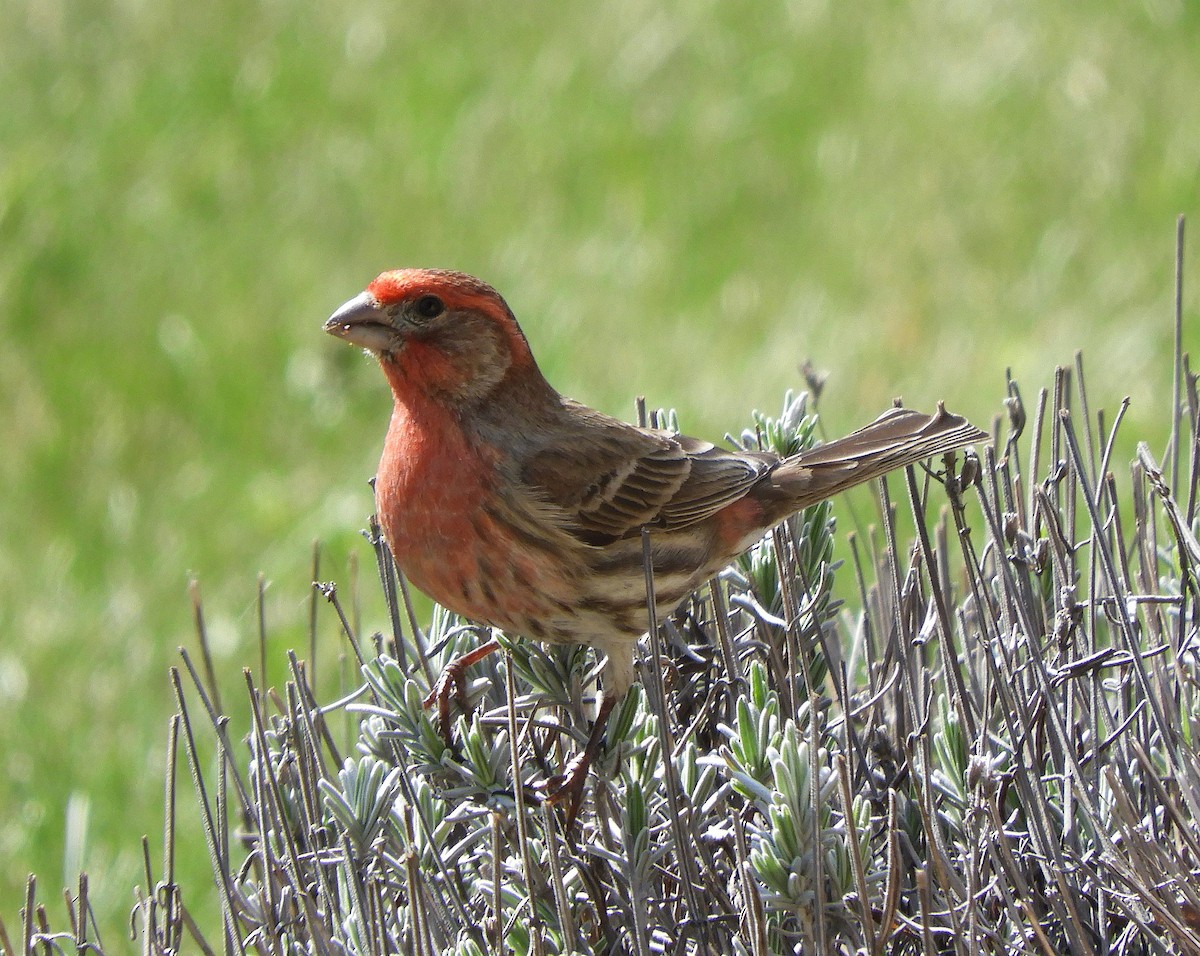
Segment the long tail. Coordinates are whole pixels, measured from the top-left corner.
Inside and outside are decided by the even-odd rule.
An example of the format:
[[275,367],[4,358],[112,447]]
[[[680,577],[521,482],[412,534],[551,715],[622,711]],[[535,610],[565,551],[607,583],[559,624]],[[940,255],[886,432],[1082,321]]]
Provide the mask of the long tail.
[[890,409],[873,422],[851,434],[785,460],[771,474],[772,497],[787,505],[787,512],[796,511],[899,468],[978,442],[986,441],[989,436],[962,417],[948,412],[939,404],[937,412],[931,415],[904,408]]

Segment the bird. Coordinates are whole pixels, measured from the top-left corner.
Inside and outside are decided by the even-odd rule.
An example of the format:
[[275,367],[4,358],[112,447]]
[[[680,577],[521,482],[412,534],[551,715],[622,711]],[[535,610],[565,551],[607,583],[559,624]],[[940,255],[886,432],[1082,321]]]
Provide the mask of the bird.
[[[800,510],[888,472],[987,439],[986,434],[940,405],[933,415],[895,406],[853,434],[790,456],[721,447],[683,434],[633,425],[561,395],[546,379],[512,310],[492,285],[465,273],[436,269],[398,269],[383,272],[327,319],[323,330],[375,356],[392,391],[393,408],[374,484],[378,522],[396,565],[409,581],[438,604],[468,620],[536,641],[590,645],[604,655],[598,710],[585,747],[545,788],[548,801],[569,801],[569,823],[578,811],[588,770],[602,742],[606,719],[636,679],[635,646],[649,627],[642,533],[648,534],[656,617],[662,621],[694,591],[780,523]],[[448,703],[464,690],[464,670],[500,646],[494,638],[448,664],[424,703],[438,706],[443,735],[449,737]]]

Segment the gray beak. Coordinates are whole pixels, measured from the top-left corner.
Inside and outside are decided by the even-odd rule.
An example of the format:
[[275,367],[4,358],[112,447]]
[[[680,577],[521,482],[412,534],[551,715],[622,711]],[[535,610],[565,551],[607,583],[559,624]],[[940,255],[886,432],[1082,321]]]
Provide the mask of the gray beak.
[[395,328],[370,294],[364,291],[338,308],[323,325],[323,330],[352,344],[378,352],[393,350],[398,343],[399,336]]

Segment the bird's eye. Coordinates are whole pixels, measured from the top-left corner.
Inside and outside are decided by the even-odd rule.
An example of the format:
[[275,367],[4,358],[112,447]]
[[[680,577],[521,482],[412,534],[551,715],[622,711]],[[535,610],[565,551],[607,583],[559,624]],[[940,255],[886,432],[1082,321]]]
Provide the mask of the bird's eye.
[[417,315],[425,319],[431,319],[436,317],[444,311],[445,307],[441,299],[434,295],[424,295],[417,299],[414,305],[414,310]]

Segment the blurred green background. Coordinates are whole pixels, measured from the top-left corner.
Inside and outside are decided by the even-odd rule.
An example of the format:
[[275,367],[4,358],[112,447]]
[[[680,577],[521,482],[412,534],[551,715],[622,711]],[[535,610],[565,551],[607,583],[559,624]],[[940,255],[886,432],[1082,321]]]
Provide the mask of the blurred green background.
[[[0,888],[0,915],[14,925],[27,871],[37,871],[46,898],[86,866],[109,940],[119,939],[139,875],[141,834],[160,852],[163,743],[172,702],[166,672],[182,643],[194,649],[186,582],[200,578],[219,669],[236,691],[241,666],[256,664],[256,574],[266,575],[274,683],[285,680],[283,649],[303,645],[312,539],[325,543],[323,576],[345,581],[351,553],[371,570],[359,531],[372,507],[368,488],[389,410],[383,378],[362,355],[320,334],[323,318],[383,268],[416,264],[459,268],[487,278],[509,298],[549,376],[568,394],[628,417],[635,394],[679,410],[687,429],[714,438],[744,425],[753,406],[775,411],[805,357],[833,373],[821,404],[828,433],[849,431],[899,396],[928,409],[939,398],[985,425],[999,410],[1008,366],[1030,397],[1083,347],[1095,404],[1134,400],[1125,436],[1163,448],[1169,414],[1174,216],[1200,211],[1200,6],[1177,1],[992,3],[662,2],[471,4],[456,2],[40,2],[0,4]],[[179,871],[188,901],[218,935],[208,864],[185,777]],[[341,649],[329,615],[323,629],[331,658]],[[1186,347],[1200,345],[1191,304]]]

